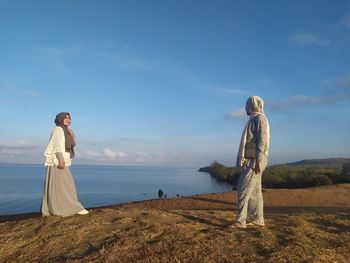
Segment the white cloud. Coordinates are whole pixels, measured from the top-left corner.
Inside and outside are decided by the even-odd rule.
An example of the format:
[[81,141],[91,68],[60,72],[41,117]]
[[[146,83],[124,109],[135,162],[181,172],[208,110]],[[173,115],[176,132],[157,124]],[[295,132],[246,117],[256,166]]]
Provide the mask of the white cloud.
[[345,27],[350,28],[350,14],[349,14],[342,19],[342,23]]
[[100,151],[90,151],[92,150],[85,151],[81,151],[77,152],[77,157],[79,157],[79,161],[87,162],[86,161],[97,163],[110,163],[116,161],[125,164],[132,164],[139,163],[147,165],[159,165],[179,163],[185,163],[191,159],[191,155],[187,155],[183,153],[167,152],[168,153],[160,152],[154,152],[138,151],[126,154],[122,152],[113,151],[113,150],[109,148],[105,148]]
[[81,158],[93,159],[100,160],[119,160],[127,156],[124,152],[119,151],[115,151],[108,147],[105,148],[99,151],[89,150],[77,151],[77,156]]
[[202,82],[202,86],[207,86],[209,90],[213,90],[213,91],[225,94],[232,95],[239,95],[246,94],[246,91],[240,89],[225,87],[213,84],[203,83]]
[[178,69],[178,68],[167,65],[166,66],[160,63],[155,62],[145,58],[135,57],[122,55],[118,54],[114,54],[106,52],[98,51],[95,53],[104,58],[112,65],[118,68],[130,70],[136,70],[154,72],[168,75],[175,79],[181,80],[189,84],[193,87],[197,87],[201,89],[205,88],[205,89],[220,93],[228,94],[232,95],[243,94],[247,93],[244,90],[235,88],[227,87],[211,83],[202,79],[197,75],[183,69]]
[[85,150],[87,151],[81,151],[83,152],[78,151],[76,152],[77,156],[81,157],[90,158],[101,157],[103,156],[101,152],[98,152],[90,150]]
[[12,90],[14,88],[11,86],[6,82],[2,79],[0,79],[0,92],[7,92]]
[[184,156],[182,154],[176,153],[166,153],[160,152],[152,153],[140,152],[136,152],[135,155],[136,162],[154,164],[158,164],[171,163],[180,161],[184,160]]
[[269,86],[273,84],[271,83],[273,83],[271,79],[265,78],[261,80],[261,83],[264,85]]
[[102,152],[103,156],[108,157],[112,159],[117,159],[115,160],[122,158],[126,156],[127,155],[123,152],[116,152],[112,150],[109,148],[104,148]]
[[42,96],[42,93],[39,92],[33,89],[26,89],[28,90],[23,90],[22,93],[24,96],[33,97],[37,97]]
[[30,143],[25,140],[18,140],[20,141],[8,142],[0,142],[0,155],[14,157],[19,156],[36,153],[40,150],[41,150],[41,147],[37,145],[34,145]]
[[267,107],[272,111],[285,111],[298,108],[299,107],[311,105],[317,106],[320,105],[327,105],[334,104],[341,101],[348,100],[350,99],[350,94],[346,94],[341,96],[325,97],[313,97],[301,95],[289,97],[288,99],[275,102],[271,102]]
[[17,87],[8,81],[0,78],[0,92],[3,93],[13,95],[13,94],[28,97],[37,97],[42,95],[41,93],[34,89],[27,88],[23,89],[19,87]]
[[136,157],[136,161],[139,162],[144,162],[151,161],[153,159],[151,155],[147,153],[141,152],[137,152],[135,153]]
[[120,69],[130,71],[136,71],[149,72],[166,75],[176,80],[180,80],[186,84],[186,87],[217,92],[218,94],[233,95],[245,94],[247,92],[241,89],[222,86],[203,79],[189,70],[167,62],[160,62],[144,57],[140,57],[105,51],[104,47],[100,48],[96,48],[97,45],[82,42],[68,47],[45,47],[40,50],[45,55],[45,59],[49,60],[49,64],[58,70],[67,71],[72,69],[68,62],[71,60],[80,58],[89,59],[94,63],[100,63],[104,66],[108,66],[114,69]]
[[129,56],[125,55],[115,54],[99,51],[98,52],[97,50],[96,55],[100,56],[110,63],[114,66],[122,69],[131,70],[149,71],[152,72],[167,72],[166,68],[154,62],[144,58]]
[[83,42],[73,45],[65,47],[41,47],[41,53],[45,55],[45,57],[53,68],[63,71],[68,71],[72,69],[68,62],[72,59],[73,56],[82,56],[85,58],[94,59],[94,62],[98,61],[105,64],[121,69],[130,70],[146,71],[157,72],[167,72],[166,68],[159,64],[145,58],[138,57],[121,54],[117,54],[109,52],[104,51],[100,49],[94,47],[90,43]]
[[246,117],[247,115],[245,108],[241,108],[237,110],[232,112],[226,113],[225,116],[226,119],[240,119]]
[[322,82],[329,85],[334,85],[335,87],[342,88],[350,88],[350,73],[347,74],[343,76],[334,78],[326,79]]
[[71,69],[70,68],[67,63],[67,58],[78,52],[82,51],[83,50],[81,45],[74,45],[76,46],[64,47],[45,47],[41,48],[41,52],[45,55],[45,57],[53,68],[56,69],[63,71],[67,71]]
[[315,33],[309,32],[307,33],[297,33],[289,35],[288,42],[293,46],[299,47],[314,46],[319,46],[323,47],[328,46],[331,44],[331,40],[328,38],[318,33]]
[[[350,94],[345,94],[336,96],[316,97],[306,96],[302,95],[292,96],[284,100],[277,101],[273,101],[266,103],[266,107],[271,111],[276,112],[288,112],[297,108],[305,106],[313,106],[328,105],[335,104],[342,101],[350,100]],[[244,108],[237,109],[238,110],[225,114],[225,119],[240,119],[246,117],[246,112]]]

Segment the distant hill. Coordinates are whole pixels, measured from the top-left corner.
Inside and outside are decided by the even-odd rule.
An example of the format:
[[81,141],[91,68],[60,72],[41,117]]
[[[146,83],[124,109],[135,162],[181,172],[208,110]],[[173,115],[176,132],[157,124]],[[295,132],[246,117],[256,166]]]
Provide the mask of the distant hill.
[[[300,188],[346,183],[350,183],[350,158],[328,158],[326,159],[316,159],[304,160],[296,162],[269,166],[264,172],[262,180],[263,186],[265,188]],[[232,185],[236,185],[238,181],[241,172],[240,168],[234,167],[228,167],[216,161],[210,165],[199,169],[199,171],[208,173],[215,178],[221,181],[225,181],[231,183]]]
[[342,167],[344,164],[349,163],[350,163],[350,158],[328,158],[324,159],[310,159],[298,161],[296,162],[288,163],[285,165],[296,166],[313,166],[332,167]]

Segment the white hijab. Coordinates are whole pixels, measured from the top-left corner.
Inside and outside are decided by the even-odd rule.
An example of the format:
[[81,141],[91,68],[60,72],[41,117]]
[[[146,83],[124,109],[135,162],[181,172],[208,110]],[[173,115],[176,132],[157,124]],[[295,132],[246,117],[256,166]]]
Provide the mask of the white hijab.
[[[236,167],[242,167],[247,160],[246,161],[245,154],[245,148],[247,140],[247,131],[248,125],[251,119],[260,114],[265,115],[263,110],[264,106],[264,102],[261,97],[255,96],[253,96],[247,99],[245,110],[250,117],[243,131],[237,157]],[[266,117],[267,125],[267,143],[264,152],[267,157],[268,155],[269,147],[270,135],[270,131],[269,124],[267,119]]]

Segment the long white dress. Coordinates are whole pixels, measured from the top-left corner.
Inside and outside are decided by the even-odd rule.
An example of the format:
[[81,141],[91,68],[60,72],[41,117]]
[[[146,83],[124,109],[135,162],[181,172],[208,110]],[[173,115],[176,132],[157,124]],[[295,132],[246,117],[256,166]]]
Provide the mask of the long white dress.
[[[76,214],[84,209],[83,205],[79,202],[73,177],[70,170],[70,166],[71,162],[69,153],[65,152],[65,148],[64,133],[62,128],[56,127],[52,133],[49,144],[45,152],[46,160],[45,165],[47,168],[41,207],[42,216],[49,216],[53,215],[66,217]],[[66,165],[64,169],[59,169],[57,166],[60,159],[64,160]]]

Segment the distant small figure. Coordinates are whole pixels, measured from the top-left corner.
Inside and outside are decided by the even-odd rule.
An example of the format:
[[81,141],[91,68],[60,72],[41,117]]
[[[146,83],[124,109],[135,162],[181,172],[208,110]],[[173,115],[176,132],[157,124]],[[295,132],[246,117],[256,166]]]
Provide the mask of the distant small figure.
[[167,196],[168,195],[164,194],[164,198],[167,198]]
[[164,193],[163,194],[163,190],[161,189],[159,189],[158,192],[158,198],[162,198]]
[[179,194],[177,194],[177,197],[179,197]]

